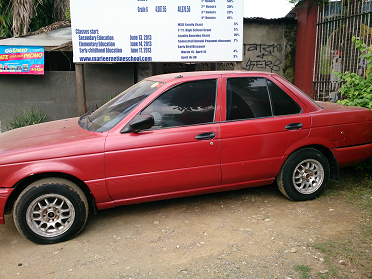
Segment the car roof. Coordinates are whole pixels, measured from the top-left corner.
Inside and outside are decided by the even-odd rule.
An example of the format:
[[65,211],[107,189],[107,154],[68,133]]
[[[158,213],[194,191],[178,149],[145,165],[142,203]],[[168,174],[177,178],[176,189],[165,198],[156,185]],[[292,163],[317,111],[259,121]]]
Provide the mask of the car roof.
[[151,80],[155,81],[164,82],[174,81],[176,79],[180,79],[184,78],[187,79],[194,78],[198,78],[212,76],[216,77],[217,76],[230,76],[230,77],[235,75],[239,76],[244,74],[245,76],[249,75],[250,76],[262,76],[277,75],[270,73],[264,72],[242,71],[198,71],[194,72],[182,72],[166,74],[159,75],[148,77],[147,80]]
[[272,77],[283,86],[303,102],[308,107],[309,111],[318,111],[322,109],[312,100],[311,102],[308,100],[309,96],[304,97],[306,94],[302,92],[292,84],[277,74],[273,73],[264,72],[256,71],[246,71],[208,71],[186,72],[182,72],[166,74],[152,76],[145,79],[148,80],[159,82],[169,83],[169,87],[177,83],[194,80],[223,77],[229,78],[240,77],[265,77],[267,78]]

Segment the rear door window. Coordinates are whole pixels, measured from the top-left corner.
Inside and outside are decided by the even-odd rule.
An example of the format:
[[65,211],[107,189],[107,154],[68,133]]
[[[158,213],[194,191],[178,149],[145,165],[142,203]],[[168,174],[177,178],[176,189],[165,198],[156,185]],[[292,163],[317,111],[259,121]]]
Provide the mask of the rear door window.
[[296,114],[301,113],[301,108],[289,95],[274,83],[271,81],[261,77],[245,77],[241,78],[231,78],[227,79],[226,90],[226,120],[230,121],[269,117]]
[[271,99],[273,107],[273,112],[275,116],[277,116],[295,114],[301,113],[301,108],[290,96],[274,83],[269,80],[267,80],[268,87],[271,97]]

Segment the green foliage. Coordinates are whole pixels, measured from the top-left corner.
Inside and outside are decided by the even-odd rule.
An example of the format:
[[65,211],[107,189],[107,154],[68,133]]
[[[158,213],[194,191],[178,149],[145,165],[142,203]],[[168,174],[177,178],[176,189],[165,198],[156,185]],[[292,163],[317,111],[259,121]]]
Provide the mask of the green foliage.
[[[28,27],[26,28],[28,32],[36,31],[43,27],[47,26],[57,21],[64,20],[70,18],[69,5],[69,0],[31,0],[32,4],[32,9],[26,9],[24,6],[18,7],[21,4],[16,5],[19,9],[24,18],[30,18],[30,22]],[[5,37],[5,38],[13,36],[13,31],[12,29],[13,25],[14,3],[16,3],[16,0],[0,0],[0,37]],[[15,27],[13,28],[17,29],[25,24],[24,19],[17,19],[22,22],[21,26]],[[26,35],[22,34],[22,30],[17,30],[20,35]],[[19,13],[16,14],[19,16]]]
[[364,57],[367,63],[366,76],[361,76],[354,73],[347,72],[343,73],[334,72],[341,82],[345,82],[342,86],[338,91],[348,98],[345,99],[338,102],[345,105],[364,107],[372,109],[372,74],[370,74],[372,69],[372,48],[368,48],[359,38],[353,37],[353,42],[358,50],[361,52],[360,58]]
[[0,37],[11,37],[12,35],[11,29],[12,27],[12,16],[10,10],[11,12],[11,5],[10,0],[0,0]]
[[31,32],[36,31],[43,27],[47,26],[55,22],[55,20],[53,16],[54,2],[55,1],[51,0],[46,1],[44,0],[41,6],[38,2],[34,0],[35,13],[32,19],[29,27]]
[[8,122],[9,126],[7,125],[8,130],[14,129],[22,127],[36,124],[45,122],[45,117],[46,119],[47,114],[42,111],[39,112],[33,108],[30,108],[29,111],[22,110],[19,115],[14,115],[12,121]]
[[[356,49],[361,52],[360,58],[366,59],[367,67],[365,76],[360,76],[355,73],[346,72],[344,73],[332,72],[340,79],[339,81],[344,83],[338,91],[348,98],[337,102],[344,105],[364,107],[372,110],[372,48],[366,46],[360,38],[353,37],[352,40],[355,45]],[[372,169],[372,160],[369,160],[357,166],[362,169]]]

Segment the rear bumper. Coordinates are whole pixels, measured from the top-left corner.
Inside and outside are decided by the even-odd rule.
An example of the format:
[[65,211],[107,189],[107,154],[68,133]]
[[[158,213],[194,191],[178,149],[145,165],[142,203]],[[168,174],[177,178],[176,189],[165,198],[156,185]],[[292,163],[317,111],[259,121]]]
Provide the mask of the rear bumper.
[[11,193],[14,189],[12,188],[0,188],[0,224],[4,224],[4,214],[6,202]]
[[371,157],[372,157],[372,143],[369,143],[369,144],[340,148],[333,149],[332,151],[335,158],[336,158],[340,168],[350,166],[356,164],[365,160]]

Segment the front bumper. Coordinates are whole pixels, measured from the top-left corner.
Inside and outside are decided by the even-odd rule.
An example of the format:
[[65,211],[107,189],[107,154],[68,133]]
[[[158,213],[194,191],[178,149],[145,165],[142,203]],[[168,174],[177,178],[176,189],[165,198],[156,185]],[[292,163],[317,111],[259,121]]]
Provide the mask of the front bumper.
[[14,189],[12,188],[0,188],[0,224],[4,224],[4,214],[6,202],[11,193]]

